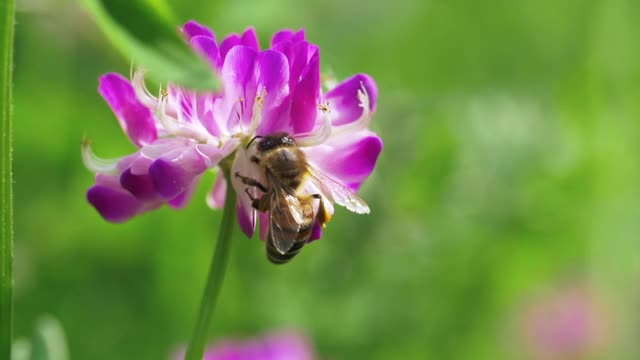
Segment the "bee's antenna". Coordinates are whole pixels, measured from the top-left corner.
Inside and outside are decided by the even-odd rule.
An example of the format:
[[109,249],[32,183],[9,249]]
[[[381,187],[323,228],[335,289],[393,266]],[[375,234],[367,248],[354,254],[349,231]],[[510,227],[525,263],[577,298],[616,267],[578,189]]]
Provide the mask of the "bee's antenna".
[[261,136],[257,135],[253,137],[249,142],[246,147],[248,149],[253,142],[255,140],[261,138],[263,138],[263,136]]

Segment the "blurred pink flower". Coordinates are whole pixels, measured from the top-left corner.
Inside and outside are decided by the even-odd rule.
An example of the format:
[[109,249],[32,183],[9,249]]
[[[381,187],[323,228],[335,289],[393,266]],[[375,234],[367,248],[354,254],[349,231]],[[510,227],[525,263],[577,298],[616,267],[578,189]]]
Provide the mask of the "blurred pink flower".
[[548,295],[530,306],[525,313],[522,322],[522,332],[526,342],[527,350],[534,359],[543,360],[573,360],[590,358],[602,348],[607,337],[608,319],[601,304],[597,301],[592,291],[586,288],[575,285]]
[[[299,333],[293,332],[282,332],[271,334],[265,337],[250,339],[242,341],[236,340],[224,340],[208,348],[204,355],[203,360],[311,360],[315,359],[314,353],[311,345],[307,339]],[[171,357],[175,360],[182,360],[184,356],[184,351],[182,351]]]

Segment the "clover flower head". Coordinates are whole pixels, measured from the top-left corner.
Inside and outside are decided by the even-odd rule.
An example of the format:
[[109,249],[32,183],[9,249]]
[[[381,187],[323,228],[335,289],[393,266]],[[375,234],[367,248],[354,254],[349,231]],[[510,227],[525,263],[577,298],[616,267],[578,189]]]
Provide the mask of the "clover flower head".
[[[261,50],[254,28],[249,28],[241,34],[231,34],[219,42],[212,30],[191,20],[178,29],[194,51],[206,59],[221,81],[221,89],[217,91],[197,92],[170,83],[155,96],[145,86],[143,70],[136,70],[130,81],[119,74],[109,73],[100,78],[99,91],[113,111],[124,131],[137,148],[136,153],[113,160],[104,160],[95,155],[86,141],[83,147],[83,158],[87,167],[95,173],[95,184],[87,191],[87,199],[107,222],[122,222],[166,204],[174,208],[181,208],[188,203],[202,174],[221,165],[222,161],[232,161],[230,171],[264,181],[264,170],[251,160],[251,148],[246,147],[254,137],[280,133],[287,133],[304,152],[308,163],[339,183],[355,192],[373,170],[382,147],[381,139],[368,128],[376,107],[377,89],[374,79],[364,74],[356,74],[323,93],[320,75],[320,48],[306,40],[304,31],[281,30],[275,34],[268,49]],[[259,218],[261,239],[267,236],[267,215],[252,208],[251,197],[260,197],[258,189],[249,189],[239,178],[233,177],[231,185],[238,194],[236,207],[239,225],[246,236],[253,237]],[[214,209],[222,206],[227,185],[223,176],[218,176],[206,202]],[[348,203],[313,184],[304,186],[304,192],[321,194],[327,205],[328,214],[333,214],[333,202],[350,208]],[[316,222],[310,240],[321,237],[321,227]]]

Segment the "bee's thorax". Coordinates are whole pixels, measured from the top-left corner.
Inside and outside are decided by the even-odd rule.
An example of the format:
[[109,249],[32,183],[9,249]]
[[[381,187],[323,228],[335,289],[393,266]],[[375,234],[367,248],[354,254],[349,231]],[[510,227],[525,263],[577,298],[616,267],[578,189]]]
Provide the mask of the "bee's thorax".
[[299,187],[306,173],[306,168],[307,164],[304,152],[294,145],[281,144],[265,151],[259,152],[260,163],[264,168],[267,174],[277,179],[280,183],[286,187],[294,190]]

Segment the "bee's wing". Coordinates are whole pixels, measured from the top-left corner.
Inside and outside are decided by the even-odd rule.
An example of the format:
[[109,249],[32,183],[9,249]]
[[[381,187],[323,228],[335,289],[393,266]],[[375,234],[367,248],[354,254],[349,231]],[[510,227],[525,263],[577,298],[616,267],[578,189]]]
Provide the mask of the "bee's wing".
[[350,211],[361,214],[368,214],[370,211],[369,207],[366,202],[351,190],[311,165],[307,163],[307,169],[314,183],[324,194],[326,196],[336,203],[345,207]]
[[273,189],[269,212],[269,235],[275,248],[282,254],[287,253],[294,245],[305,222],[304,209],[299,199],[293,195],[294,191],[287,191],[276,179],[270,178]]

